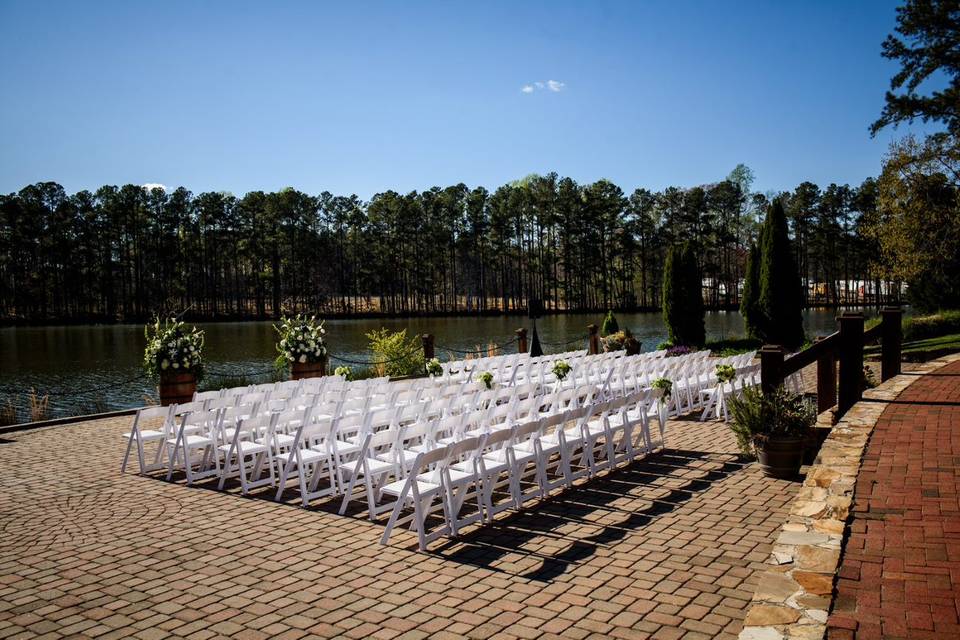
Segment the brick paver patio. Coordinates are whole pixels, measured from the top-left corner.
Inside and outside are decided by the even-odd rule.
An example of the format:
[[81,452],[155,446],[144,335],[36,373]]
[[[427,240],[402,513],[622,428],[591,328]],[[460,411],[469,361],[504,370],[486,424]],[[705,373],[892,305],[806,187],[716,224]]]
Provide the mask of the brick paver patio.
[[958,614],[960,607],[960,502],[960,362],[955,362],[913,383],[884,411],[871,437],[856,486],[852,530],[844,552],[833,613],[829,620],[828,638],[960,638]]
[[336,516],[333,504],[306,510],[290,505],[117,473],[129,417],[14,434],[0,444],[0,638],[197,638],[403,637],[734,638],[755,587],[754,571],[762,567],[799,484],[763,478],[757,465],[739,462],[731,434],[723,424],[680,421],[670,424],[669,449],[611,475],[585,483],[484,528],[470,528],[460,540],[434,542],[429,553],[417,553],[415,537],[404,529],[384,548],[377,543],[384,527],[361,518]]

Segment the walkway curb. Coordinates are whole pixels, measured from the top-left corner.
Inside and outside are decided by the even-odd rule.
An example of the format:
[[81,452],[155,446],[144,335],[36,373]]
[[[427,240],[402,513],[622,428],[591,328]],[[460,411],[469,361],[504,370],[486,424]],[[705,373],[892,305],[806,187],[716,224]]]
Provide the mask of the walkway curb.
[[759,582],[739,636],[740,640],[820,639],[824,637],[845,535],[851,520],[850,515],[858,473],[871,435],[882,413],[911,384],[923,376],[960,359],[959,353],[924,363],[918,370],[899,375],[864,393],[861,401],[852,407],[831,431],[809,471],[775,543],[769,562],[772,566],[759,574]]

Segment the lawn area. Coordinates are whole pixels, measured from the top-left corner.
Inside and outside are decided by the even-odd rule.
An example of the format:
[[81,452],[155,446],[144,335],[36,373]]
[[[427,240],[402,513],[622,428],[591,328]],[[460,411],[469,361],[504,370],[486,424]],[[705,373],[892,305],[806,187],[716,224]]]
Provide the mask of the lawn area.
[[[930,360],[951,353],[960,352],[960,332],[948,335],[911,341],[905,341],[902,346],[903,360],[916,362]],[[873,345],[865,348],[865,355],[872,358],[880,358],[880,345]]]

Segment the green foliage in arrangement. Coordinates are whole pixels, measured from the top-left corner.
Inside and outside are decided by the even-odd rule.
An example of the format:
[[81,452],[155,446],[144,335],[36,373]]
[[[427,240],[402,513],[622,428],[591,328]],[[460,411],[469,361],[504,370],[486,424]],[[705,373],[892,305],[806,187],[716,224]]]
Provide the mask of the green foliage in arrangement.
[[782,203],[778,198],[769,208],[761,233],[759,280],[760,288],[758,302],[760,336],[766,343],[777,344],[793,350],[804,343],[802,312],[802,287],[793,257],[793,250],[788,234],[787,220]]
[[483,371],[478,378],[479,382],[487,389],[493,389],[493,374],[489,371]]
[[426,362],[426,371],[429,376],[434,377],[438,377],[443,375],[443,368],[441,363],[438,358],[433,358]]
[[274,363],[276,367],[282,369],[295,362],[303,364],[320,362],[325,360],[327,352],[323,337],[325,333],[322,321],[318,322],[315,316],[308,317],[300,313],[293,317],[283,316],[279,324],[273,326],[280,337],[276,346],[279,355]]
[[552,368],[552,372],[556,377],[560,381],[564,380],[571,370],[571,366],[564,360],[560,360],[555,362]]
[[395,377],[413,375],[422,375],[425,370],[425,358],[420,340],[416,337],[408,339],[406,329],[394,332],[384,328],[366,333],[370,349],[373,353],[373,362],[372,367],[378,376],[388,376]]
[[172,318],[162,321],[158,317],[154,322],[145,326],[145,335],[147,343],[145,350],[143,366],[146,373],[155,379],[168,374],[193,373],[199,381],[203,376],[202,352],[204,343],[204,332],[194,327],[189,327],[182,321]]
[[663,283],[662,314],[669,333],[670,343],[674,346],[703,346],[705,342],[704,308],[700,273],[695,254],[690,244],[686,243],[681,246],[673,245],[668,252],[664,270]]
[[601,325],[600,334],[601,337],[607,337],[620,331],[618,322],[611,309],[608,311]]
[[343,377],[347,381],[352,380],[352,372],[349,366],[337,366],[334,371],[334,375]]
[[732,381],[736,376],[736,368],[731,365],[725,364],[727,365],[716,365],[715,372],[718,382],[725,383]]
[[663,397],[668,399],[671,395],[672,391],[672,381],[666,378],[660,377],[653,381],[652,388],[657,389],[661,389],[663,392]]
[[767,438],[781,436],[796,437],[804,435],[805,430],[816,422],[816,407],[800,394],[794,394],[781,387],[771,394],[764,394],[759,387],[747,387],[740,397],[730,397],[728,406],[731,416],[730,427],[736,437],[739,448],[746,454],[753,454],[755,444]]

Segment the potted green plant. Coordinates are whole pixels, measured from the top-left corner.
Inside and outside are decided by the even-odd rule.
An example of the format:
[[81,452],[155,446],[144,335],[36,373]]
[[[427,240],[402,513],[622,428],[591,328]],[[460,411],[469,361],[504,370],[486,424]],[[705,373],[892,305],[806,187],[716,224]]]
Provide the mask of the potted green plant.
[[742,397],[729,399],[729,408],[732,419],[730,426],[736,437],[740,450],[749,455],[755,453],[765,474],[770,477],[785,479],[793,478],[798,474],[803,458],[805,435],[808,427],[815,423],[816,415],[814,406],[800,394],[791,393],[781,387],[770,393],[764,393],[756,386],[744,390]]
[[204,343],[204,332],[194,327],[188,327],[182,321],[172,318],[162,321],[157,317],[154,323],[145,326],[146,345],[144,355],[144,368],[147,374],[158,381],[158,391],[162,405],[179,404],[190,402],[196,390],[197,383],[203,376],[202,352]]
[[278,356],[275,364],[278,369],[284,369],[289,365],[291,378],[297,380],[304,378],[324,376],[326,372],[327,351],[323,338],[325,334],[322,321],[318,322],[315,317],[299,314],[293,317],[282,316],[280,324],[274,326],[279,336],[277,346]]

